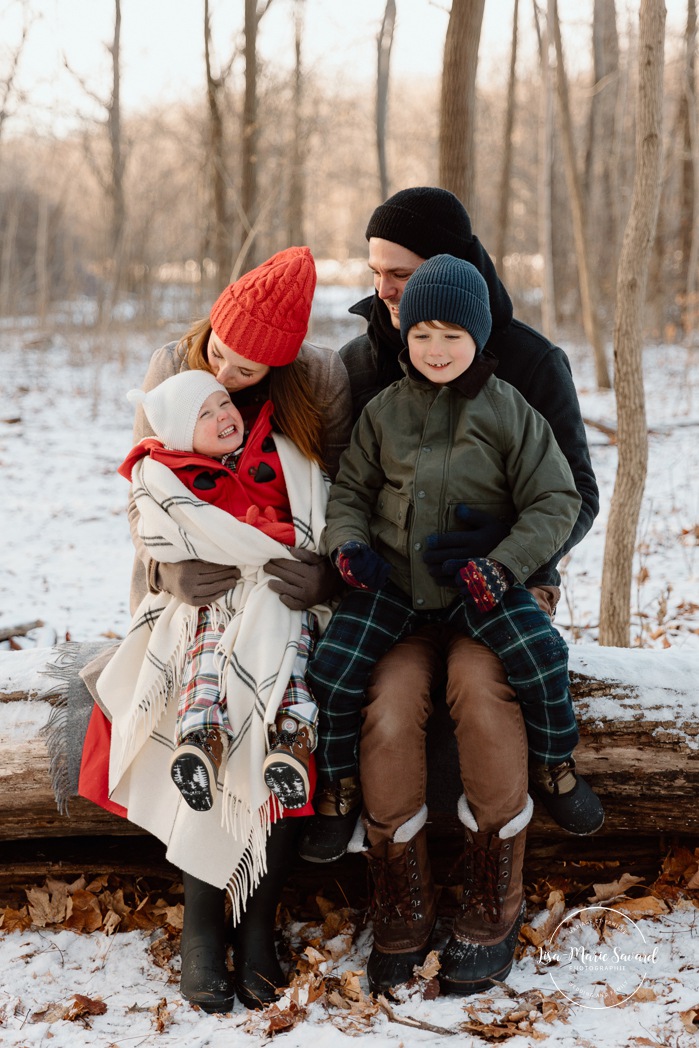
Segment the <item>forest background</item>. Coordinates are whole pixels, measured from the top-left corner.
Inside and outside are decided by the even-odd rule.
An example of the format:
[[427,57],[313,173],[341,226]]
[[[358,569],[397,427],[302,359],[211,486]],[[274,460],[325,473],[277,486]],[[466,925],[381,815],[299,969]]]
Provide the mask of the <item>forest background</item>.
[[[696,81],[696,0],[673,0],[668,23],[663,0],[570,2],[553,0],[454,0],[448,9],[437,2],[389,0],[345,6],[316,0],[250,0],[136,4],[131,0],[4,0],[0,74],[0,319],[7,325],[29,316],[43,335],[73,324],[93,333],[95,367],[109,348],[108,332],[125,323],[151,331],[166,323],[183,327],[206,311],[222,285],[288,243],[308,243],[317,259],[320,283],[367,285],[365,225],[374,204],[404,185],[440,184],[460,196],[514,299],[516,314],[555,341],[581,339],[589,345],[598,390],[615,389],[619,420],[619,467],[608,527],[602,587],[601,644],[628,644],[631,564],[648,457],[640,346],[646,339],[695,343],[699,247]],[[338,324],[311,334],[337,347],[345,340]]]

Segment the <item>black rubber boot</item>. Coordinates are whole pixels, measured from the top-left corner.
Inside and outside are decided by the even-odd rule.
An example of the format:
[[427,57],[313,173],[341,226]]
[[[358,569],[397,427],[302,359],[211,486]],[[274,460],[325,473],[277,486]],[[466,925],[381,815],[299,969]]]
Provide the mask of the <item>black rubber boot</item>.
[[530,791],[538,798],[555,821],[569,833],[577,835],[590,835],[595,833],[603,826],[605,815],[600,799],[587,782],[576,770],[575,760],[571,757],[557,765],[548,767],[544,765],[531,763],[529,770]]
[[277,988],[287,986],[287,981],[279,964],[275,946],[275,926],[278,903],[294,856],[299,818],[282,818],[273,824],[267,844],[267,871],[248,900],[239,922],[233,929],[234,971],[235,992],[245,1006],[252,1009],[264,1007],[277,1000]]
[[184,915],[181,942],[181,972],[180,989],[183,997],[207,1012],[227,1012],[232,1009],[235,998],[232,980],[226,964],[225,895],[224,891],[183,872],[184,898]]

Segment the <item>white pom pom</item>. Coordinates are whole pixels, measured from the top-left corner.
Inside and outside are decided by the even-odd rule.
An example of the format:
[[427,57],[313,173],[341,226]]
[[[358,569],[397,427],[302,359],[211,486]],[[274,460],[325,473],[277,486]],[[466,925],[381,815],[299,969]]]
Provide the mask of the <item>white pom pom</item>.
[[142,389],[132,389],[127,392],[126,396],[130,403],[131,403],[135,406],[144,403],[146,394]]

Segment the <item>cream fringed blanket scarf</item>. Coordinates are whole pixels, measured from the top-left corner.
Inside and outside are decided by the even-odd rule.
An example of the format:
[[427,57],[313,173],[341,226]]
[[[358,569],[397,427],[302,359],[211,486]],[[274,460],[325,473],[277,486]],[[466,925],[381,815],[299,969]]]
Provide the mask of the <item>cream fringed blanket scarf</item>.
[[[163,465],[146,456],[133,468],[132,489],[140,515],[139,532],[154,559],[170,563],[190,559],[240,566],[242,579],[222,599],[211,604],[212,618],[225,627],[216,651],[220,686],[233,736],[214,805],[209,812],[193,812],[170,779],[169,762],[174,746],[177,706],[185,660],[197,624],[197,609],[167,594],[147,595],[135,613],[128,634],[97,682],[98,693],[112,720],[109,784],[111,798],[127,808],[129,820],[153,833],[168,846],[167,857],[177,867],[209,883],[228,888],[237,914],[266,868],[265,847],[273,803],[261,771],[267,748],[267,727],[273,721],[290,676],[300,636],[302,612],[288,609],[268,587],[270,578],[262,568],[271,559],[291,556],[287,547],[222,510],[198,499]],[[316,551],[324,524],[328,485],[319,468],[306,459],[289,440],[274,434],[288,490],[297,545]],[[323,629],[331,610],[324,606],[312,608]]]

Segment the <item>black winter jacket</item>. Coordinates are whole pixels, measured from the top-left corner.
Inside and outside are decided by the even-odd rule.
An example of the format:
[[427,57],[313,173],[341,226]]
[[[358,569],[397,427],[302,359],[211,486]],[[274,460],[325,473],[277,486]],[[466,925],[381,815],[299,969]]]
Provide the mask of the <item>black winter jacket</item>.
[[[489,287],[493,329],[486,348],[499,359],[494,375],[514,386],[549,423],[560,447],[569,463],[582,503],[578,518],[569,539],[556,556],[527,580],[528,586],[561,584],[557,566],[561,558],[587,534],[599,510],[599,493],[591,463],[584,425],[568,359],[563,351],[533,329],[514,319],[511,300],[486,252],[478,245],[480,257],[478,266]],[[352,340],[339,351],[349,375],[355,421],[365,405],[384,388],[403,376],[397,357],[400,349],[400,338],[397,331],[387,334],[390,324],[386,308],[374,294],[350,307],[349,312],[364,317],[368,322],[367,333]]]

